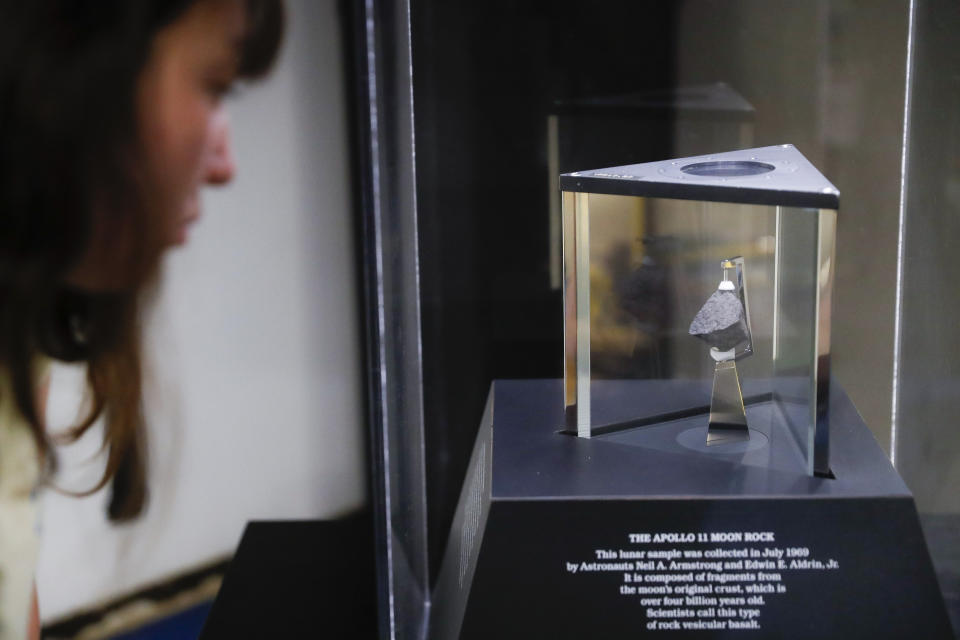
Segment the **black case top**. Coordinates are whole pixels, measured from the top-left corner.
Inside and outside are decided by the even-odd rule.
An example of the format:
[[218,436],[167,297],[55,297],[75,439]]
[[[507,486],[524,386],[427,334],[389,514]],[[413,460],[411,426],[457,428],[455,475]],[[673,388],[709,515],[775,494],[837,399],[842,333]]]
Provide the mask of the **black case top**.
[[562,191],[723,202],[763,205],[837,210],[839,206],[839,190],[822,175],[792,144],[779,145],[685,158],[574,172],[560,175],[560,187]]

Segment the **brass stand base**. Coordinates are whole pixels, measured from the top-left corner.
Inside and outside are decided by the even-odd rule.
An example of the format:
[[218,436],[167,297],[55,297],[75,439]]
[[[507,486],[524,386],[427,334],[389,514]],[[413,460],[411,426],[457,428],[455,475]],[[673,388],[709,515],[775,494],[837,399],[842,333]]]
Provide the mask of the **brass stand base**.
[[716,363],[711,402],[711,405],[707,435],[707,445],[712,445],[732,442],[749,440],[749,433],[738,375],[734,360],[729,360]]

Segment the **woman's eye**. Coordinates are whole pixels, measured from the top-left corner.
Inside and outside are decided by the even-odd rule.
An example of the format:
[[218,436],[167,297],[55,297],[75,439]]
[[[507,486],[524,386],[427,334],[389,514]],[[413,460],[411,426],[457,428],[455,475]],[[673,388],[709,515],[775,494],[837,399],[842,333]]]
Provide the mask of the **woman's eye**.
[[232,81],[214,81],[209,83],[207,89],[211,97],[217,100],[221,100],[233,96],[236,92],[236,84]]

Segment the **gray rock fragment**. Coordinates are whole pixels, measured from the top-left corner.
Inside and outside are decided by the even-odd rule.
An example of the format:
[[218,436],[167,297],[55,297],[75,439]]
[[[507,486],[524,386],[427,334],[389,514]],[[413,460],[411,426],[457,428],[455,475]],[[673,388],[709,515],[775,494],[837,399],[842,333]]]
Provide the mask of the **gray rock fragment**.
[[689,334],[702,340],[721,351],[726,351],[732,349],[749,338],[746,322],[744,307],[735,292],[718,290],[711,295],[693,319],[689,329]]

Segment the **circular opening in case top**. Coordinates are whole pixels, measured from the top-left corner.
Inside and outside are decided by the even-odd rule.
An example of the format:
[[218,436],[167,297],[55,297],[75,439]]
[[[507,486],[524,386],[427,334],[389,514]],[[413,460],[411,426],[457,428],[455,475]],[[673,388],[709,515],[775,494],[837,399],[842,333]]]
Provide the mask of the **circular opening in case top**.
[[700,162],[686,165],[681,167],[681,171],[690,175],[713,177],[737,177],[757,175],[769,172],[775,169],[774,165],[755,161],[712,161],[710,162]]

